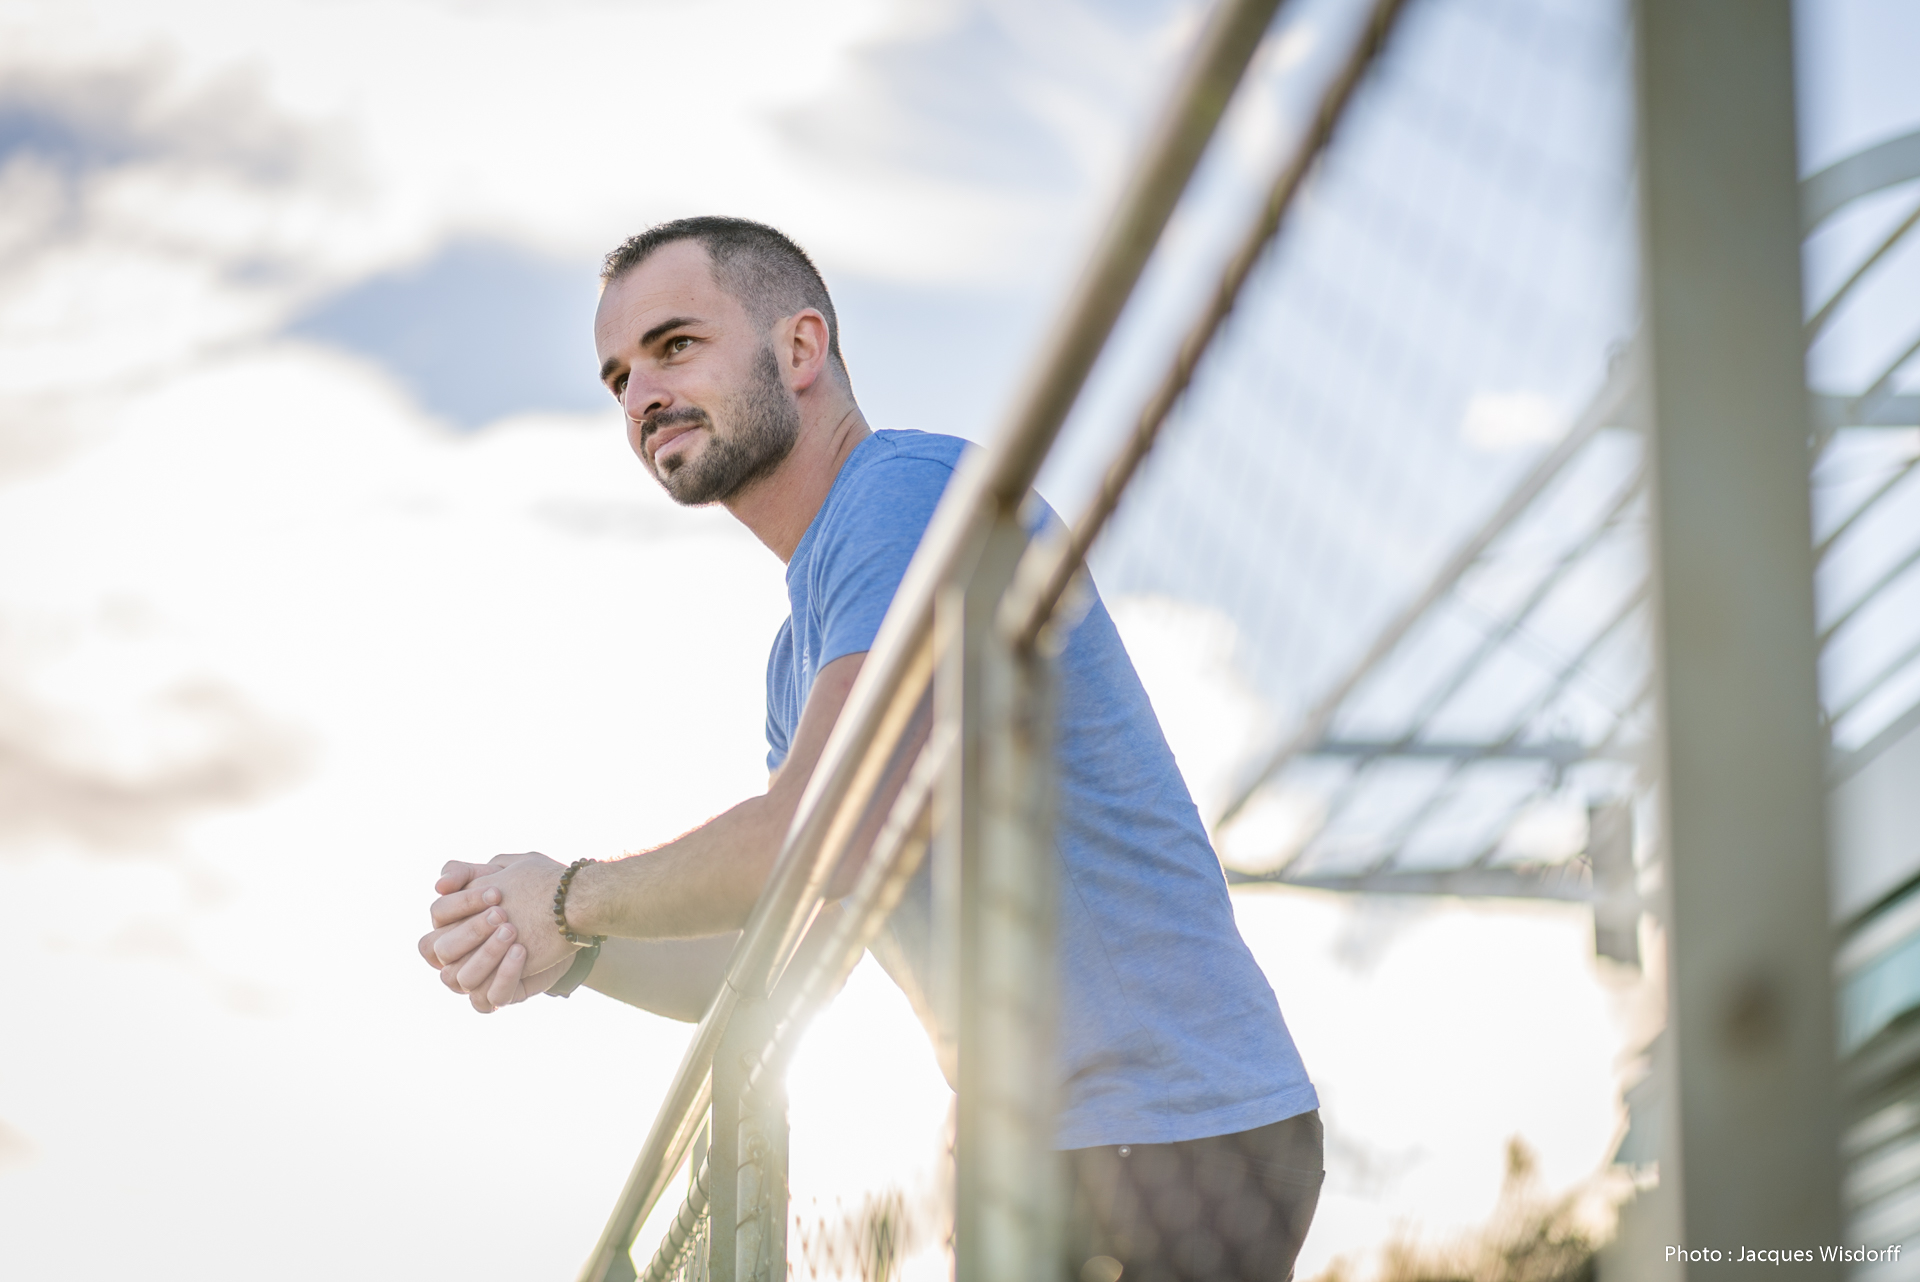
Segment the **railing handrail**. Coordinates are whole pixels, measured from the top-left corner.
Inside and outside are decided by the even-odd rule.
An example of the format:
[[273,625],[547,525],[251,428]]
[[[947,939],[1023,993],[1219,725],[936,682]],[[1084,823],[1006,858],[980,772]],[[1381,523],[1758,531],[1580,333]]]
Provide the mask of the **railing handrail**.
[[1210,18],[1169,105],[1047,342],[1040,349],[1012,411],[989,445],[964,459],[928,527],[804,793],[769,882],[737,944],[724,981],[698,1028],[599,1241],[580,1274],[581,1282],[602,1282],[616,1253],[625,1252],[692,1144],[699,1115],[709,1100],[711,1062],[727,1022],[743,998],[765,994],[816,914],[841,851],[828,838],[836,832],[849,837],[857,817],[869,807],[885,761],[901,745],[883,738],[883,730],[904,731],[909,720],[899,710],[917,705],[927,686],[906,690],[909,675],[926,674],[935,597],[963,568],[996,518],[1022,503],[1156,245],[1276,10],[1280,0],[1225,0]]

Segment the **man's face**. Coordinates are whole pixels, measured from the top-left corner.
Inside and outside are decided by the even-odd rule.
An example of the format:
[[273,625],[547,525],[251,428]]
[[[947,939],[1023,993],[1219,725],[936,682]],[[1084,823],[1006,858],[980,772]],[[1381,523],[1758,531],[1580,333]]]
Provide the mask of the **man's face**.
[[783,381],[776,353],[738,300],[714,281],[706,250],[695,241],[680,241],[665,246],[605,288],[596,316],[595,335],[603,380],[625,409],[629,444],[671,497],[685,505],[723,502],[776,467],[793,448],[800,426],[798,402]]

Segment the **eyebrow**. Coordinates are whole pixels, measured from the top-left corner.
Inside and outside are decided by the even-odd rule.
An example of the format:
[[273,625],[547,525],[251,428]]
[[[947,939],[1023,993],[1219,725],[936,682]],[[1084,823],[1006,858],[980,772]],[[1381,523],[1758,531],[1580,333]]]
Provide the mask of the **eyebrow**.
[[[679,327],[701,323],[698,318],[686,316],[677,316],[668,319],[652,327],[641,336],[638,345],[642,348],[649,347],[662,336]],[[611,356],[600,367],[600,379],[604,383],[620,364],[620,359],[616,356]]]
[[699,324],[698,318],[682,316],[671,318],[656,325],[644,333],[639,340],[639,345],[644,348],[649,347],[657,340],[672,330],[685,326]]

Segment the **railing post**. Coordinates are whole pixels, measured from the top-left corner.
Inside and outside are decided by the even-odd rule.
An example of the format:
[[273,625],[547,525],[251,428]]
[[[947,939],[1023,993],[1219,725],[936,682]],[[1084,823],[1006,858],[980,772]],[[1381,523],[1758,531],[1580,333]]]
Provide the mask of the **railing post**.
[[737,1205],[735,1264],[737,1282],[783,1282],[787,1275],[786,1231],[788,1215],[788,1127],[784,1087],[780,1074],[766,1074],[757,1088],[742,1101],[739,1129],[739,1162],[736,1175]]
[[712,1066],[712,1097],[709,1121],[709,1275],[713,1282],[737,1282],[735,1234],[726,1228],[738,1223],[738,1145],[741,1093],[746,1077],[740,1058],[748,1049],[743,1032],[747,1009],[743,1002],[722,1036]]
[[[1668,1032],[1676,1091],[1660,1168],[1661,1196],[1678,1199],[1676,1233],[1664,1242],[1702,1251],[1709,1265],[1742,1245],[1816,1248],[1840,1241],[1835,1050],[1809,507],[1809,413],[1804,378],[1791,5],[1785,0],[1721,3],[1638,0],[1640,176],[1652,420],[1654,557],[1668,912]],[[1835,1262],[1796,1263],[1796,1277],[1839,1277]],[[1649,1276],[1665,1262],[1636,1262]]]
[[785,1095],[777,1074],[766,1074],[751,1094],[746,1091],[748,1076],[770,1037],[765,999],[742,1001],[722,1038],[713,1064],[711,1134],[707,1156],[710,1172],[710,1276],[713,1282],[782,1282],[786,1275],[788,1136]]
[[1050,663],[1045,653],[1016,649],[997,622],[999,603],[1027,541],[1017,517],[1005,513],[988,533],[966,579],[943,592],[936,608],[936,717],[959,733],[958,750],[935,799],[935,872],[942,943],[940,963],[942,1023],[958,1030],[955,1247],[957,1282],[1053,1282],[1059,1274],[1059,1169],[1054,1151],[1055,859],[1051,829],[1053,779]]

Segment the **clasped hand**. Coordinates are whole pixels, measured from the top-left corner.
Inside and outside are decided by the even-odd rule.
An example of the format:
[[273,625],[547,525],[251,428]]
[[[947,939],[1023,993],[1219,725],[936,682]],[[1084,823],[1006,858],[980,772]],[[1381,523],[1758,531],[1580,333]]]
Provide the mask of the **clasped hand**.
[[536,852],[500,855],[485,865],[450,860],[434,888],[438,896],[430,908],[434,929],[419,940],[419,952],[449,988],[468,997],[475,1009],[485,1014],[548,990],[567,972],[577,948],[562,936],[552,916],[552,900],[564,866]]

